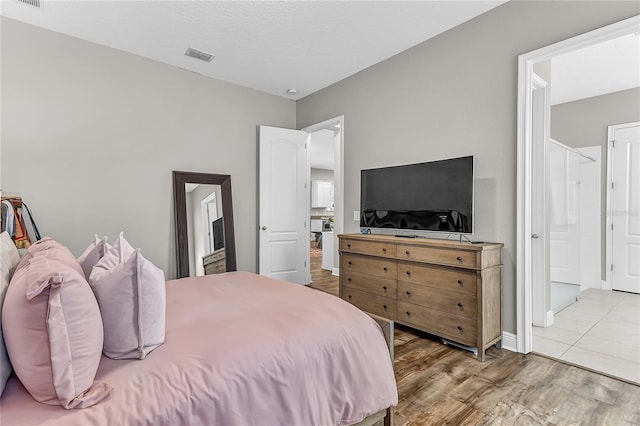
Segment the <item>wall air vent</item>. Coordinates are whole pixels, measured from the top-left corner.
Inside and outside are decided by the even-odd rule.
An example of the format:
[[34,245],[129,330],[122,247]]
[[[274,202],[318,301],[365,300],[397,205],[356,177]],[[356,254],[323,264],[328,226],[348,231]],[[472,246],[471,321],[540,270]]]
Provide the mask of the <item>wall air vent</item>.
[[39,8],[43,7],[42,6],[42,1],[40,0],[18,0],[18,2],[31,6]]
[[199,51],[199,50],[188,48],[184,55],[207,62],[211,62],[214,57],[214,55]]

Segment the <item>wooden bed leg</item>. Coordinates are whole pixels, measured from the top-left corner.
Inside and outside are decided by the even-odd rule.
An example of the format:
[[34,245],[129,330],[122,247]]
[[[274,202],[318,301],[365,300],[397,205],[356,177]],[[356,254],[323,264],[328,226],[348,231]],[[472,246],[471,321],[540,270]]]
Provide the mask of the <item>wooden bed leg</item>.
[[[394,360],[394,328],[395,324],[393,320],[390,320],[370,313],[366,313],[370,316],[379,324],[382,329],[388,348],[392,364],[393,364]],[[384,420],[384,426],[394,426],[394,407],[388,407],[386,410],[386,414]]]
[[367,314],[377,322],[380,326],[383,332],[385,340],[387,344],[390,355],[391,360],[393,365],[394,357],[394,328],[395,324],[393,320],[390,320],[367,312]]
[[388,407],[386,411],[386,415],[384,419],[384,426],[394,426],[394,407]]

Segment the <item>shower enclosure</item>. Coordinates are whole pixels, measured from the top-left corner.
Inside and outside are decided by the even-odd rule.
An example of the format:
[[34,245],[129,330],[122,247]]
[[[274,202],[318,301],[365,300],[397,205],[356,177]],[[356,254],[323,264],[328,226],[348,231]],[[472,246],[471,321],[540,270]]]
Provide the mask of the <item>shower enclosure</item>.
[[[585,281],[600,282],[600,277],[586,276],[594,272],[589,270],[589,264],[595,261],[600,264],[600,186],[599,147],[593,147],[580,151],[549,138],[548,150],[549,160],[548,202],[550,287],[551,307],[554,315],[579,299],[580,290],[590,286]],[[593,152],[596,156],[588,155],[583,151]],[[597,245],[597,254],[594,255],[594,245]]]

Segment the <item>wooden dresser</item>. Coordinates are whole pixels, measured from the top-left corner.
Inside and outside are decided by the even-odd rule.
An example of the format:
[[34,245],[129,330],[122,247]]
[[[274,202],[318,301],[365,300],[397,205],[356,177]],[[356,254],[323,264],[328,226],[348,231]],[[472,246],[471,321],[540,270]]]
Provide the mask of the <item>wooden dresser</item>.
[[221,248],[208,255],[202,257],[204,270],[205,275],[216,274],[226,272],[226,261],[225,248]]
[[467,346],[477,348],[477,358],[483,362],[486,349],[501,340],[502,333],[501,318],[501,250],[504,244],[496,243],[474,244],[456,241],[421,238],[405,238],[383,235],[339,234],[340,270],[340,297],[366,311]]

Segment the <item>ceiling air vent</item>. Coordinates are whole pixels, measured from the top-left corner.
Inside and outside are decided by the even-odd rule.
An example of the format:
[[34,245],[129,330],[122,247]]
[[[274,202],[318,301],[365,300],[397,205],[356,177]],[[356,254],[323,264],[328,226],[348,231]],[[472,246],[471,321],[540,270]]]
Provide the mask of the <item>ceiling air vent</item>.
[[18,0],[18,2],[35,7],[40,8],[42,7],[42,3],[41,0]]
[[[199,50],[188,48],[184,55],[207,62],[211,62],[214,57],[214,55],[199,51]],[[34,0],[37,1],[39,0]]]

